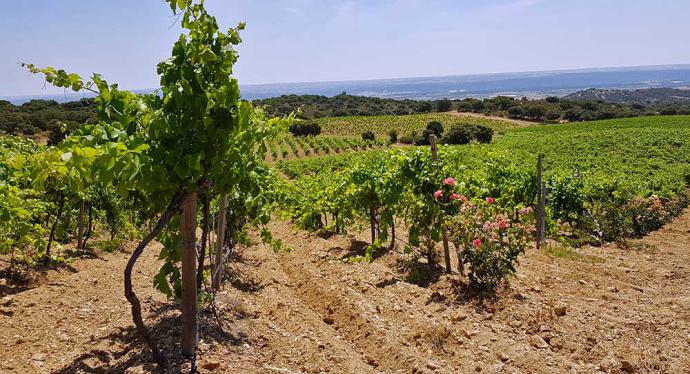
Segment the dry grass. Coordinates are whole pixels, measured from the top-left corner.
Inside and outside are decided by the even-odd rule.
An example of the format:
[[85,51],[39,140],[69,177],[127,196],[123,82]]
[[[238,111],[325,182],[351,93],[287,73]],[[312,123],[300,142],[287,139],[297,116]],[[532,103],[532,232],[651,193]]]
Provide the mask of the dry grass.
[[424,338],[433,348],[437,349],[441,349],[445,344],[447,340],[450,336],[451,332],[448,328],[442,325],[436,325],[430,327],[424,334]]
[[545,246],[542,250],[543,253],[550,256],[571,260],[576,261],[581,261],[586,259],[586,256],[580,253],[574,248],[563,245],[556,243],[550,243]]

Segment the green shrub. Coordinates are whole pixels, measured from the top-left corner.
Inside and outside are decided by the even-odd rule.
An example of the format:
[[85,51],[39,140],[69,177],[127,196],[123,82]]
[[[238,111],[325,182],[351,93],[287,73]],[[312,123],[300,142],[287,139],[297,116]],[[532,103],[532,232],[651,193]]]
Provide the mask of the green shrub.
[[492,139],[494,133],[493,129],[487,126],[481,125],[474,125],[475,128],[474,139],[481,143],[490,143]]
[[321,132],[321,127],[318,123],[314,122],[303,122],[302,121],[293,123],[288,130],[295,136],[318,136]]
[[408,135],[403,135],[403,136],[399,138],[399,142],[403,144],[413,144],[415,139],[415,138],[413,134],[406,134]]
[[398,133],[396,130],[392,130],[388,132],[389,138],[389,142],[390,144],[394,144],[397,143],[398,139]]
[[430,137],[431,135],[435,135],[432,129],[425,129],[420,136],[416,137],[414,141],[416,145],[429,145],[430,143]]
[[560,113],[554,111],[550,111],[546,113],[546,120],[551,121],[555,121],[559,119],[560,119]]
[[493,136],[493,130],[489,127],[481,125],[465,124],[459,124],[451,127],[447,132],[443,138],[443,142],[446,144],[467,144],[473,140],[475,140],[481,143],[490,143]]
[[472,140],[473,136],[472,126],[464,125],[455,125],[450,128],[443,138],[443,142],[446,144],[468,144]]
[[430,121],[426,127],[426,129],[432,131],[432,133],[439,137],[443,134],[444,130],[442,123],[438,121]]
[[372,131],[365,131],[363,132],[362,132],[361,136],[363,140],[375,140],[375,133]]

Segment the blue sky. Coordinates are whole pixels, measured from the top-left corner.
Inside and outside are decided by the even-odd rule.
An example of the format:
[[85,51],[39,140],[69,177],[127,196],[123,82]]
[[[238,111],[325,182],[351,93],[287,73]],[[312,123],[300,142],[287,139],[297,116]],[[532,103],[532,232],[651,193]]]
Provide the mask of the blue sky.
[[[236,75],[242,84],[363,79],[623,66],[690,63],[690,0],[358,0],[346,1],[307,0],[206,0],[207,6],[225,27],[245,20],[248,25],[244,33]],[[41,79],[30,76],[17,66],[17,62],[30,62],[42,66],[53,66],[87,75],[95,71],[128,89],[157,87],[156,63],[166,57],[180,30],[163,0],[23,0],[4,2],[0,22],[0,96],[60,93],[59,89],[45,88]]]

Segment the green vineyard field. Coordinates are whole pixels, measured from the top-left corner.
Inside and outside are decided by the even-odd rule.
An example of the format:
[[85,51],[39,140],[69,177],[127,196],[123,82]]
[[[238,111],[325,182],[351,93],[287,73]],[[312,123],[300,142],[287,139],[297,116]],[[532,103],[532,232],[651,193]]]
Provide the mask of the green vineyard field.
[[495,119],[459,115],[447,113],[430,113],[428,114],[398,115],[368,116],[355,116],[322,118],[315,120],[321,125],[323,135],[359,136],[363,131],[373,131],[379,137],[387,136],[388,132],[392,130],[396,130],[400,136],[424,130],[428,123],[432,121],[438,121],[442,123],[445,128],[455,124],[476,124],[488,126],[499,132],[503,132],[507,130],[516,128],[521,126],[513,122]]

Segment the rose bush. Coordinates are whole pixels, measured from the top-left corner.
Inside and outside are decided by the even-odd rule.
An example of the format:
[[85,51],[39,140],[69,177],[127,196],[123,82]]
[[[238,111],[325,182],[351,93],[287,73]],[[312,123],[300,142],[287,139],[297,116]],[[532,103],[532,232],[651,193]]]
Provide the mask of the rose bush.
[[507,281],[508,276],[514,273],[518,258],[529,247],[534,227],[530,224],[532,209],[528,207],[520,208],[517,212],[505,210],[495,204],[493,198],[488,198],[474,202],[465,198],[453,200],[453,204],[456,208],[456,214],[446,217],[445,224],[450,239],[454,244],[462,261],[469,266],[469,279],[472,284],[483,290],[492,292]]

